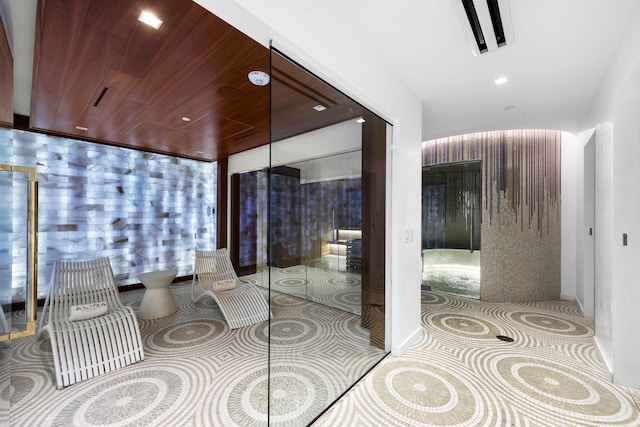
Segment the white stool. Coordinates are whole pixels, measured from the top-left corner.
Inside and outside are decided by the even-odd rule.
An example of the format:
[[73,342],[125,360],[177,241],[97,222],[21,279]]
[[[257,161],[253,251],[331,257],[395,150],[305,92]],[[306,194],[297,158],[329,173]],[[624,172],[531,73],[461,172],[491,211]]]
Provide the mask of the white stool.
[[177,271],[171,270],[163,270],[139,274],[138,277],[146,288],[145,292],[138,311],[138,317],[141,319],[153,319],[167,316],[177,312],[177,307],[175,301],[169,289],[169,286],[177,274]]

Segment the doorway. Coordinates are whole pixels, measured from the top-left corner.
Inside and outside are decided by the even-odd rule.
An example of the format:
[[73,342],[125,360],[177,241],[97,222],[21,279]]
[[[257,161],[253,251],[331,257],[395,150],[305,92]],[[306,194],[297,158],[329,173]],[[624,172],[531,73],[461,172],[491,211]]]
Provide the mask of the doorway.
[[422,285],[427,289],[451,293],[476,299],[480,299],[480,270],[482,182],[480,161],[473,161],[424,167],[422,173]]

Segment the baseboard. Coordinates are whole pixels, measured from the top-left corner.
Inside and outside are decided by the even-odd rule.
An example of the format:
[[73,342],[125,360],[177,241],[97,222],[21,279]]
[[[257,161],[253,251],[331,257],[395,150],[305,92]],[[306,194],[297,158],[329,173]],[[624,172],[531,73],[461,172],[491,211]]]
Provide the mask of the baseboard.
[[424,329],[420,325],[412,334],[399,345],[392,345],[391,354],[394,356],[400,356],[410,348],[415,343],[422,338],[424,333]]
[[599,358],[603,363],[606,369],[609,374],[609,380],[613,382],[613,361],[610,356],[608,350],[607,352],[606,347],[601,340],[594,336],[595,347],[598,353]]
[[563,300],[571,301],[575,301],[577,300],[575,296],[575,295],[564,294],[560,294],[560,299]]

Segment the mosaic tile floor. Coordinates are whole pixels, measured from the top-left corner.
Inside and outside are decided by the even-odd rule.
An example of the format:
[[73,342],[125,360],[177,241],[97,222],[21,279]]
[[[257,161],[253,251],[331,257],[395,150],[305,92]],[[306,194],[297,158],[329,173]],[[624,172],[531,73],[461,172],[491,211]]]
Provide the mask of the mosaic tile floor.
[[[285,268],[272,267],[271,276],[272,289],[284,293],[296,296],[357,315],[361,315],[361,275],[340,270],[340,265],[344,269],[344,257],[332,256],[322,256],[322,262],[314,266],[301,265]],[[243,280],[265,287],[269,285],[269,276],[266,268],[255,274],[243,276]]]
[[[629,426],[640,426],[639,391],[611,385],[593,346],[593,325],[582,317],[575,303],[561,301],[524,304],[492,304],[435,292],[422,292],[422,321],[426,334],[403,357],[387,357],[316,422],[314,426]],[[11,387],[0,390],[0,402],[10,401],[10,426],[152,425],[157,426],[243,426],[266,425],[266,332],[265,323],[229,332],[213,302],[191,303],[188,286],[172,285],[180,313],[163,319],[141,321],[147,358],[142,362],[56,392],[54,387],[48,341],[29,338],[14,341],[12,348],[13,366]],[[284,295],[273,294],[273,327],[272,424],[304,426],[346,386],[382,356],[379,351],[366,348],[367,334],[358,327],[355,316]],[[125,302],[138,306],[143,290],[123,293]],[[496,340],[496,334],[515,338],[511,343]],[[321,355],[308,350],[317,346],[324,348]]]
[[[144,361],[60,390],[54,389],[53,366],[48,339],[26,338],[12,341],[11,386],[0,390],[0,403],[10,401],[10,426],[133,426],[265,426],[267,421],[267,358],[269,325],[265,322],[230,331],[213,299],[204,299],[194,305],[190,296],[190,281],[170,286],[179,309],[178,313],[161,319],[139,321],[145,349]],[[274,292],[271,297],[273,318],[271,322],[271,425],[294,426],[306,425],[385,355],[383,351],[369,347],[368,331],[360,328],[358,316]],[[144,289],[122,293],[123,302],[138,308]]]
[[[640,426],[640,414],[633,397],[639,392],[611,384],[593,345],[593,324],[583,317],[575,303],[562,301],[522,304],[500,304],[486,303],[435,292],[422,292],[422,320],[426,333],[422,340],[403,356],[385,359],[344,397],[318,420],[313,426],[547,426],[552,427],[575,426]],[[497,334],[511,337],[515,340],[510,343],[496,339]]]

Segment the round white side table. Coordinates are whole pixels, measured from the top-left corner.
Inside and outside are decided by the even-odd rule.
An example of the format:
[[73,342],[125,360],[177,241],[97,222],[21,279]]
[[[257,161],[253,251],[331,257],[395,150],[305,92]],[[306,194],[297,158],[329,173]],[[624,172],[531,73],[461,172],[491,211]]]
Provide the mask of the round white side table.
[[169,286],[177,274],[177,271],[171,270],[163,270],[139,274],[138,277],[146,288],[144,295],[137,313],[139,319],[153,319],[167,316],[177,312],[177,307],[175,301],[170,291]]

